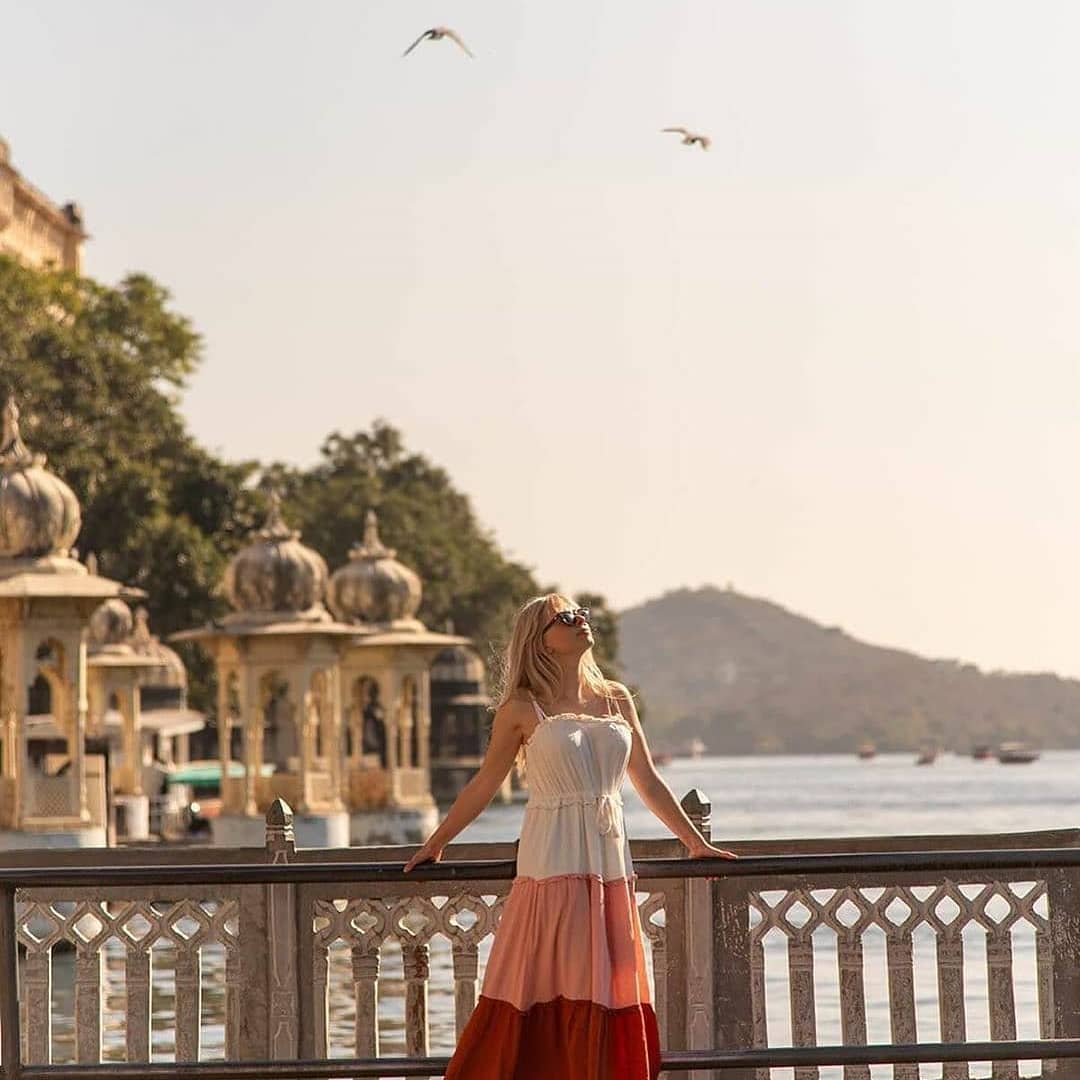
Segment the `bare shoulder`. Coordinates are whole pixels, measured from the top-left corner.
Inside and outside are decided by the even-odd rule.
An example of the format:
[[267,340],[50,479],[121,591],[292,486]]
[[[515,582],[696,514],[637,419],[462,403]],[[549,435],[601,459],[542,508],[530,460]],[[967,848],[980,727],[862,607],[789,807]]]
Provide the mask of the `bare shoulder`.
[[515,732],[524,737],[530,732],[536,719],[536,715],[530,698],[523,692],[515,692],[496,710],[493,721],[493,728]]
[[636,717],[636,711],[634,703],[634,696],[631,690],[621,683],[614,680],[607,680],[606,685],[607,694],[615,703],[621,714],[632,723]]

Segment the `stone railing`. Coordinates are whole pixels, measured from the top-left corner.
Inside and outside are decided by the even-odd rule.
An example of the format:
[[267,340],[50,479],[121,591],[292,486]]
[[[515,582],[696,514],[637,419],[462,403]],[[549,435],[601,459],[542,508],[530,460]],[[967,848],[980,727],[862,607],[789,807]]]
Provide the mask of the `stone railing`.
[[[22,950],[19,1003],[22,1062],[149,1060],[153,1019],[158,1052],[186,1062],[212,1057],[247,1061],[429,1055],[437,1001],[443,1051],[460,1032],[475,1005],[484,958],[511,884],[507,875],[405,880],[398,871],[413,846],[296,851],[287,807],[277,802],[268,813],[267,848],[81,851],[66,854],[67,867],[91,867],[110,884],[20,887],[16,895],[16,929]],[[1049,1039],[1080,1034],[1080,861],[1041,869],[1058,851],[1071,857],[1080,835],[1072,830],[1040,834],[769,842],[729,846],[786,857],[784,873],[770,874],[768,859],[744,860],[738,872],[712,879],[687,873],[681,845],[673,839],[632,841],[656,1009],[665,1052],[775,1046],[864,1045],[885,1028],[888,1043],[961,1042],[980,1035],[972,1016],[984,1010],[991,1039],[1015,1039],[1018,1025]],[[515,843],[462,844],[449,846],[442,864],[504,865],[515,858]],[[263,863],[312,869],[313,878],[244,885],[244,872]],[[62,957],[72,957],[73,989],[68,1015],[58,1010],[52,971]],[[8,855],[4,866],[20,881],[51,865],[44,852]],[[690,792],[682,803],[704,833],[709,834],[709,803],[700,792]],[[969,855],[977,848],[979,871],[942,872],[951,851]],[[208,1032],[203,997],[217,1001],[217,1043]],[[842,870],[807,868],[822,854],[845,860]],[[151,993],[162,962],[169,968],[168,993]],[[1022,956],[1036,992],[1021,985],[1013,959]],[[845,1065],[844,1080],[867,1080],[866,1064]],[[994,1063],[995,1080],[1017,1076],[1014,1062]],[[896,1065],[895,1077],[917,1080],[918,1065]],[[351,881],[347,867],[389,865]],[[967,1077],[966,1063],[947,1064],[945,1077]],[[985,970],[985,993],[972,993],[972,975]],[[801,1065],[796,1080],[815,1080],[817,1066]],[[1076,1063],[1061,1062],[1057,1072],[1071,1080]],[[139,884],[153,876],[189,884]],[[162,1007],[172,1034],[161,1039]]]

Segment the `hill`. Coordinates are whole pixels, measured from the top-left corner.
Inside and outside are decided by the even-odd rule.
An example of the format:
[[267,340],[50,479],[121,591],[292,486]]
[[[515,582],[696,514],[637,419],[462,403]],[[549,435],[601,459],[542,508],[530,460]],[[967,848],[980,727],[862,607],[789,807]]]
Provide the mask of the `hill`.
[[712,752],[853,752],[862,741],[873,741],[880,750],[912,750],[929,743],[966,752],[972,745],[1021,738],[1043,748],[1080,746],[1080,682],[1050,674],[988,673],[960,661],[926,659],[902,650],[874,646],[856,640],[837,627],[825,627],[771,602],[712,587],[676,590],[620,614],[620,657],[629,680],[641,688],[649,725],[661,743],[699,737]]

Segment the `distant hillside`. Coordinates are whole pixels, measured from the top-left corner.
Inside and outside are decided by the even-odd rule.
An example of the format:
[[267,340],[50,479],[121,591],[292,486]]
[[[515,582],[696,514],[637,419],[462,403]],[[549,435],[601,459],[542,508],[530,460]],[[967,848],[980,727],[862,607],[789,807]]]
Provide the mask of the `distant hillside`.
[[880,750],[911,750],[928,743],[965,752],[974,744],[1022,738],[1044,748],[1080,746],[1080,682],[1050,674],[983,673],[972,664],[924,659],[913,654],[858,642],[836,627],[824,627],[768,601],[709,587],[674,591],[620,614],[620,657],[629,680],[641,687],[649,727],[659,743],[699,736],[713,752],[851,752],[864,740],[875,742]]

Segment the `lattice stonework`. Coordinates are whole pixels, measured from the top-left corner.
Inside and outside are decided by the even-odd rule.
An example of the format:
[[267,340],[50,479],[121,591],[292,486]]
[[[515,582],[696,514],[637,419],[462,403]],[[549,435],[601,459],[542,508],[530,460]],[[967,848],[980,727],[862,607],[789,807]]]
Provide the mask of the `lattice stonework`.
[[[429,973],[429,946],[433,937],[444,936],[451,944],[454,989],[455,1038],[459,1037],[477,1002],[480,943],[497,929],[507,894],[503,893],[478,895],[460,892],[448,897],[422,896],[391,898],[316,899],[313,903],[313,963],[311,992],[314,998],[314,1054],[320,1058],[328,1054],[327,1010],[330,948],[340,940],[351,950],[355,1012],[355,1054],[372,1057],[380,1055],[377,1013],[381,955],[384,944],[392,940],[401,946],[405,986],[405,1054],[423,1057],[428,1051],[427,985]],[[663,921],[663,893],[653,893],[639,906],[639,916],[652,948],[657,994],[663,995],[666,989],[665,928]],[[662,996],[656,1003],[662,1030],[666,1027]]]
[[24,1060],[29,1064],[49,1064],[51,1055],[51,951],[62,941],[75,947],[75,1027],[78,1062],[95,1064],[101,1060],[102,970],[104,945],[113,938],[125,946],[126,1028],[126,1060],[143,1063],[150,1060],[151,988],[151,950],[155,944],[168,944],[174,949],[176,992],[176,1060],[186,1062],[199,1060],[201,989],[200,949],[208,944],[222,946],[225,953],[226,1008],[226,1057],[235,1057],[240,983],[238,940],[239,907],[236,900],[149,900],[99,899],[91,901],[36,899],[33,891],[19,892],[17,909],[18,942],[25,947],[21,1001]]
[[[792,1045],[817,1045],[814,970],[814,933],[824,928],[835,934],[843,1043],[850,1045],[867,1044],[867,1002],[864,984],[863,943],[867,930],[875,926],[884,934],[891,1033],[893,1043],[917,1043],[912,933],[919,927],[928,927],[935,935],[940,1038],[946,1042],[966,1042],[963,931],[975,925],[985,931],[991,1039],[1016,1039],[1016,1016],[1012,963],[1012,933],[1017,924],[1028,923],[1035,935],[1040,1032],[1043,1038],[1054,1037],[1053,962],[1045,881],[971,884],[946,881],[937,884],[750,892],[751,993],[755,1046],[768,1046],[765,964],[765,938],[778,931],[786,938]],[[1015,1080],[1018,1074],[1016,1062],[994,1062],[994,1080]],[[944,1080],[966,1080],[970,1073],[967,1062],[945,1064]],[[917,1065],[895,1065],[896,1080],[919,1080]],[[868,1066],[847,1066],[844,1080],[869,1080]],[[797,1080],[811,1080],[819,1075],[816,1068],[795,1069]],[[1053,1068],[1053,1062],[1044,1062],[1044,1072]]]

